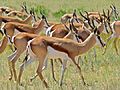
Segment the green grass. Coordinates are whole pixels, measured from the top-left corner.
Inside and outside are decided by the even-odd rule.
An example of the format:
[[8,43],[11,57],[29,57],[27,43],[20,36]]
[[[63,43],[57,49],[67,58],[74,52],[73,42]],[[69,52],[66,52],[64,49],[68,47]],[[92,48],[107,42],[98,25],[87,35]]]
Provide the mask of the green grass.
[[[51,73],[51,69],[50,62],[48,64],[48,68],[44,71],[43,72],[44,76],[48,83],[50,87],[49,90],[97,90],[120,90],[120,56],[117,56],[114,49],[112,45],[109,45],[109,47],[106,54],[104,55],[102,55],[102,49],[99,47],[95,47],[96,49],[97,54],[97,58],[98,59],[94,60],[93,49],[92,49],[82,57],[82,59],[80,62],[81,67],[85,78],[85,81],[90,85],[86,87],[82,85],[82,82],[78,72],[76,68],[71,61],[68,62],[67,69],[65,73],[64,82],[63,86],[62,88],[58,86],[58,84],[53,81]],[[20,6],[23,1],[26,1],[29,8],[34,7],[38,15],[40,10],[44,11],[50,21],[57,21],[61,20],[59,18],[66,12],[72,12],[74,8],[75,9],[83,11],[85,10],[90,11],[102,11],[102,9],[108,9],[110,4],[115,4],[119,11],[120,1],[118,0],[74,0],[74,3],[73,0],[32,0],[34,1],[26,0],[0,0],[0,6],[9,6],[14,8],[18,10],[20,9]],[[8,47],[7,47],[5,51],[5,52],[0,55],[0,90],[45,90],[45,88],[44,86],[38,77],[31,83],[29,82],[29,78],[34,75],[37,68],[37,62],[35,62],[26,68],[24,74],[23,72],[22,82],[24,85],[24,87],[20,86],[19,86],[13,81],[9,81],[8,78],[9,74],[9,70],[7,60],[7,56],[11,54],[12,53]],[[55,71],[57,80],[59,80],[60,76],[61,66],[59,62],[57,63],[55,63]],[[18,60],[16,66],[17,70],[17,74],[19,70],[19,65],[22,63],[19,61]],[[91,63],[93,63],[94,67],[94,71],[91,70]],[[104,35],[101,36],[106,40],[106,36]],[[21,57],[21,62],[23,58],[23,54]],[[109,44],[112,43],[111,41]],[[119,46],[120,44],[120,43],[118,44]]]

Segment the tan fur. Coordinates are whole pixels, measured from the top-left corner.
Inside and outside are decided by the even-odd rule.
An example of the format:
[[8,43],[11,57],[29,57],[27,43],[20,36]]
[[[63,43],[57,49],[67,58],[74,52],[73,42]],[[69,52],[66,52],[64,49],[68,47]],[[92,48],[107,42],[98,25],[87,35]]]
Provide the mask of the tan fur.
[[[115,50],[117,54],[118,56],[119,54],[117,43],[120,37],[120,21],[114,21],[111,25],[112,32],[113,32],[111,36],[107,39],[107,43],[108,43],[111,38],[115,38],[114,39],[113,43],[114,45]],[[106,46],[104,53],[102,54],[105,54],[107,49],[107,48]],[[108,44],[106,44],[106,45],[107,45]]]
[[[68,39],[64,39],[52,37],[41,36],[37,37],[31,41],[30,42],[28,48],[30,49],[31,47],[31,51],[29,53],[30,57],[34,58],[35,60],[35,58],[39,61],[39,65],[37,71],[37,73],[45,85],[47,88],[48,86],[46,82],[43,78],[42,73],[41,75],[43,63],[47,55],[47,48],[50,47],[60,52],[63,52],[68,55],[68,56],[78,68],[80,71],[80,73],[82,80],[84,83],[85,84],[83,76],[81,72],[81,70],[77,63],[75,61],[75,57],[77,56],[85,53],[91,48],[95,45],[96,41],[96,37],[92,32],[89,37],[82,43],[78,43],[73,41],[73,40]],[[24,65],[26,62],[22,64],[21,67],[18,79],[18,82],[20,82],[20,80],[23,70]],[[32,58],[31,60],[33,60]],[[28,61],[29,63],[29,60]]]
[[[42,29],[43,31],[44,25],[44,20],[39,20],[39,22],[38,26],[34,27],[31,26],[27,24],[18,23],[16,22],[12,22],[6,23],[2,29],[4,30],[5,33],[6,31],[6,36],[4,37],[8,38],[8,36],[11,41],[12,39],[12,38],[15,33],[15,29],[19,30],[19,32],[25,32],[33,34],[38,34]],[[2,45],[4,44],[0,44]],[[38,22],[37,21],[37,23],[38,23]],[[3,41],[3,43],[4,43],[4,42]],[[2,47],[3,46],[1,46],[1,47]]]
[[8,39],[8,38],[4,36],[2,41],[0,45],[0,53],[2,53],[5,49],[7,45]]

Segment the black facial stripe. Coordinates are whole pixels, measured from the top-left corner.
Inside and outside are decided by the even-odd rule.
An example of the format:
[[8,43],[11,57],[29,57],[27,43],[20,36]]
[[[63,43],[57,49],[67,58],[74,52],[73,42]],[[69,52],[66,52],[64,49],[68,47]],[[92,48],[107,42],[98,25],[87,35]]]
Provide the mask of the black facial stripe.
[[104,45],[99,35],[97,37],[100,42],[102,46],[103,48],[104,46]]

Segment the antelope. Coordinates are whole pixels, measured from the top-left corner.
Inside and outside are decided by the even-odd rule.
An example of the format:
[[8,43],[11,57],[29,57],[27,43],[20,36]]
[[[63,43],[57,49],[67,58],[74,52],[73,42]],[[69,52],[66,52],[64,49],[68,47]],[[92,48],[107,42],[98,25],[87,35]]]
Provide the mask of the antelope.
[[6,13],[8,13],[15,10],[9,7],[0,7],[0,15],[1,15],[5,12]]
[[[86,20],[87,20],[86,16],[89,18],[91,19],[89,20],[94,20],[94,18],[99,19],[100,19],[100,16],[102,16],[102,18],[107,18],[107,16],[106,16],[103,8],[103,13],[95,12],[86,12],[85,10],[86,14],[87,15],[84,15],[80,12],[79,12],[82,17]],[[116,20],[118,17],[118,12],[115,6],[114,5],[110,5],[111,11],[108,10],[109,14],[110,12],[109,17],[110,17],[114,14]],[[99,24],[95,21],[94,21],[97,26]],[[109,33],[108,30],[107,33]],[[99,16],[99,14],[100,14],[100,15]]]
[[120,21],[117,20],[118,16],[118,12],[116,10],[115,6],[112,6],[115,8],[113,8],[115,12],[115,16],[114,14],[115,18],[115,21],[111,23],[110,20],[111,14],[109,10],[108,11],[107,16],[104,11],[104,14],[106,18],[106,23],[109,28],[110,28],[111,32],[111,34],[108,38],[106,43],[106,47],[103,53],[103,56],[105,54],[107,49],[107,45],[111,38],[114,38],[114,41],[113,42],[115,50],[117,55],[119,55],[118,51],[117,42],[119,38],[119,34],[120,36],[119,31]]
[[20,33],[14,36],[13,39],[13,44],[16,49],[15,49],[14,53],[9,56],[8,57],[8,61],[10,73],[9,80],[11,80],[14,74],[14,76],[15,82],[17,79],[15,67],[15,63],[23,52],[26,50],[27,42],[32,39],[40,35],[27,33],[25,32],[21,32],[23,33]]
[[26,23],[26,24],[30,22],[34,17],[35,19],[34,12],[33,10],[30,10],[30,13],[26,19],[22,20],[21,20],[17,18],[6,16],[0,16],[0,27],[3,21],[5,23],[8,22],[13,22]]
[[[9,66],[13,66],[12,67],[12,69],[10,69],[11,74],[9,78],[10,81],[12,78],[13,73],[12,75],[12,70],[13,68],[15,79],[16,77],[15,63],[21,54],[25,51],[25,46],[26,48],[27,42],[31,39],[33,39],[31,37],[33,37],[33,33],[30,37],[30,35],[31,34],[21,33],[19,34],[18,34],[15,36],[13,41],[15,42],[13,42],[15,47],[16,47],[16,51],[8,57],[8,61],[10,61],[9,64]],[[82,39],[83,42],[90,34],[90,31],[86,30],[78,30],[79,39]],[[51,36],[55,37],[59,37],[60,38],[65,37],[66,39],[65,35],[66,37],[68,33],[65,34],[63,33],[59,34],[61,33],[56,32],[56,29],[54,33],[56,33]],[[98,27],[100,34],[102,31],[104,27],[103,26],[105,25],[102,24]],[[54,73],[53,68],[52,66],[53,79],[56,81],[55,76],[54,78]],[[31,77],[31,81],[35,78],[34,76],[32,79]],[[37,35],[34,35],[35,38]],[[47,23],[47,22],[45,19],[46,23]],[[67,29],[66,32],[68,32]],[[42,68],[45,69],[45,67]],[[73,24],[73,19],[72,22]],[[101,28],[102,26],[103,28]],[[62,31],[64,32],[64,30]],[[21,44],[22,42],[22,46]],[[10,64],[11,62],[11,65]]]
[[67,23],[68,20],[73,18],[78,22],[83,23],[82,19],[79,19],[81,18],[77,15],[76,14],[76,10],[73,10],[75,11],[71,14],[65,14],[61,17],[61,21],[63,24]]
[[28,13],[27,9],[26,4],[24,1],[22,6],[21,4],[21,8],[23,8],[19,11],[15,10],[11,10],[8,14],[7,12],[7,16],[16,16],[24,18],[24,17],[28,17]]
[[[78,43],[74,41],[69,39],[65,39],[65,38],[63,39],[54,37],[40,36],[37,37],[28,42],[27,51],[28,49],[29,58],[26,62],[22,62],[24,63],[20,66],[20,71],[18,77],[18,83],[20,83],[22,72],[23,74],[24,67],[31,63],[31,62],[36,60],[40,62],[39,63],[38,68],[36,72],[37,74],[43,82],[46,87],[48,87],[47,83],[43,77],[42,72],[42,70],[43,64],[46,58],[48,57],[52,58],[59,57],[63,58],[64,56],[64,60],[62,69],[62,73],[64,73],[66,66],[66,61],[69,59],[71,59],[75,65],[76,65],[79,70],[80,75],[82,79],[84,85],[86,84],[83,76],[81,72],[81,67],[76,63],[75,58],[77,58],[77,56],[85,53],[94,46],[97,41],[99,41],[100,37],[97,32],[97,28],[95,28],[94,32],[90,34],[90,35],[84,42],[80,43]],[[63,74],[61,75],[62,79],[63,79]],[[100,42],[100,43],[104,44],[101,42]],[[52,52],[52,53],[49,52],[53,51]],[[62,83],[59,84],[62,85]],[[53,53],[54,51],[54,55]]]
[[[43,29],[45,24],[44,20],[45,16],[42,16],[42,19],[37,21],[36,23],[38,24],[34,27],[31,26],[27,24],[24,24],[16,22],[10,22],[6,23],[2,29],[4,33],[3,40],[3,41],[4,41],[8,42],[8,40],[4,40],[4,39],[8,38],[11,43],[12,38],[14,35],[19,33],[20,32],[25,32],[30,33],[37,34]],[[4,48],[4,49],[2,48],[0,48],[0,52],[1,54],[4,50],[7,45],[7,43],[5,43]],[[5,42],[1,42],[3,43]],[[0,47],[2,47],[1,45]]]
[[25,11],[27,10],[26,3],[24,1],[22,5],[21,4],[21,9],[22,10],[18,11],[9,7],[0,7],[0,14],[1,16],[4,12],[7,16],[14,16],[23,17],[27,17],[28,16],[28,12]]
[[[26,33],[21,33],[16,35],[15,35],[12,40],[13,40],[13,43],[16,49],[13,54],[11,54],[8,58],[9,65],[10,71],[10,75],[9,80],[11,80],[14,73],[15,82],[16,80],[16,76],[15,63],[20,56],[25,50],[27,45],[27,42],[31,39],[35,38],[35,37],[39,35]],[[58,33],[57,37],[61,36],[62,35]],[[72,38],[67,35],[66,36],[70,38]],[[13,74],[12,72],[13,69]],[[54,76],[53,77],[54,79]]]
[[[85,28],[83,24],[83,27],[82,28],[78,28],[77,30],[75,30],[75,27],[74,27],[74,31],[76,31],[77,34],[79,35],[77,37],[78,40],[77,40],[78,42],[83,42],[84,40],[86,40],[87,37],[90,35],[91,32],[94,32],[92,30],[90,31]],[[50,36],[50,37],[59,37],[59,38],[63,38],[67,34],[68,30],[65,30],[61,28],[59,29],[59,28],[56,28],[54,29],[54,26],[53,25],[51,29],[52,31],[50,31],[50,34],[48,36]],[[101,15],[99,14],[100,20],[99,19],[95,19],[97,22],[99,22],[99,24],[97,28],[98,28],[99,33],[102,33],[104,31],[106,33],[106,30],[107,28],[106,28],[106,22],[105,22],[105,19],[102,18]],[[73,21],[72,21],[72,26],[77,25],[75,24],[73,25]],[[31,78],[31,82],[34,79],[34,77],[33,78]],[[90,21],[89,18],[87,18],[89,22]],[[59,27],[58,25],[57,27]],[[53,61],[52,59],[51,61]],[[57,81],[54,79],[55,81]],[[50,62],[53,63],[53,62]],[[52,67],[52,68],[54,68]],[[64,25],[63,25],[64,26]],[[53,30],[52,29],[53,29]],[[79,61],[78,61],[79,62]],[[53,75],[54,76],[54,75]]]
[[106,45],[105,51],[103,53],[104,55],[107,49],[107,45],[109,41],[113,38],[114,38],[113,42],[115,50],[117,55],[119,55],[117,44],[118,41],[120,36],[120,30],[119,32],[120,26],[120,21],[119,20],[115,21],[110,24],[110,21],[108,24],[110,28],[111,32],[111,34],[107,40]]
[[[69,18],[66,18],[65,22],[64,19],[61,20],[62,24],[61,23],[59,24],[55,24],[51,26],[47,24],[48,28],[49,27],[46,31],[46,35],[49,36],[54,36],[59,37],[57,36],[58,34],[58,33],[62,35],[58,35],[61,37],[60,38],[65,36],[68,32],[68,30],[66,30],[65,25],[68,26],[68,22],[67,24],[66,21],[72,19],[73,21],[71,22],[74,22],[74,25],[76,28],[83,28],[84,26],[88,27],[87,26],[83,21],[81,22],[78,21],[80,21],[76,14],[76,10],[74,10],[73,14],[70,15],[73,15]],[[78,23],[75,23],[76,20],[77,22]],[[46,23],[48,23],[47,20]],[[63,20],[63,21],[62,22],[62,20]],[[75,20],[75,21],[74,21],[74,20]]]

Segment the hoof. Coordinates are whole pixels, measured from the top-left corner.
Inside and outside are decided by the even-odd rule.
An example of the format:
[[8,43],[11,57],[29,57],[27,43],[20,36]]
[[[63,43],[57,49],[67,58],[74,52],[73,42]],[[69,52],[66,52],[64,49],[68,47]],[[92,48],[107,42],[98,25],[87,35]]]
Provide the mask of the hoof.
[[35,77],[31,77],[30,80],[30,82],[32,82],[34,78]]
[[10,82],[12,79],[12,77],[9,77]]
[[34,81],[33,80],[33,78],[30,78],[30,82]]
[[91,86],[89,84],[84,82],[83,85],[86,86]]

